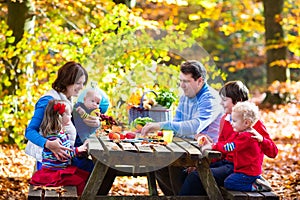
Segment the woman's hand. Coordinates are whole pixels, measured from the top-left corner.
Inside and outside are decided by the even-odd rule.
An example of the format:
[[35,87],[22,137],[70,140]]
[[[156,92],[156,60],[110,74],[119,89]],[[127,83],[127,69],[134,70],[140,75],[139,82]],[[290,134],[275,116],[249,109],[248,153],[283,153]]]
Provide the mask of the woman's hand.
[[100,119],[101,118],[89,115],[89,117],[85,119],[83,119],[83,122],[88,126],[96,128],[100,127],[101,124]]
[[151,122],[152,123],[148,123],[142,128],[141,133],[141,135],[145,136],[146,135],[150,132],[154,132],[160,130],[160,125],[159,123],[155,123]]
[[76,108],[76,110],[79,114],[81,116],[85,114],[83,113],[86,113],[84,109],[79,106]]
[[67,151],[71,151],[73,150],[62,145],[61,140],[57,138],[57,139],[52,141],[48,140],[47,141],[45,145],[45,147],[49,149],[54,154],[57,159],[64,162],[71,158],[71,157],[67,152]]

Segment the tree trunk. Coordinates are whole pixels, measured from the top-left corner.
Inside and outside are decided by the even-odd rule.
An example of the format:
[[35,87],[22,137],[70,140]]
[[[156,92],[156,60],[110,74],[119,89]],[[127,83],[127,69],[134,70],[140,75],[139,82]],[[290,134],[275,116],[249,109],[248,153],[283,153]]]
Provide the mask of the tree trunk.
[[[17,1],[15,2],[11,0],[7,0],[7,10],[8,8],[7,22],[9,29],[13,31],[13,35],[15,39],[13,43],[6,43],[6,47],[12,46],[16,46],[23,36],[25,31],[31,33],[32,33],[34,29],[34,22],[35,18],[31,11],[34,11],[34,7],[30,0]],[[10,84],[0,83],[2,90],[6,92],[7,96],[14,96],[19,88],[21,83],[17,80],[24,74],[26,69],[22,69],[19,65],[20,58],[17,55],[9,59],[7,58],[1,58],[5,66],[5,72],[9,80]],[[19,107],[17,106],[17,102],[12,102],[16,104],[14,106],[12,103],[9,105],[12,109],[10,114],[18,112]],[[6,133],[15,133],[13,124],[6,128]],[[9,143],[16,142],[15,138],[10,136],[10,134],[8,134],[3,138],[7,138]],[[26,56],[26,59],[28,59],[28,63],[32,62],[30,56]],[[21,144],[18,141],[17,144]],[[18,118],[17,116],[14,118]]]
[[34,10],[33,4],[31,4],[30,0],[25,0],[21,3],[17,2],[13,2],[14,1],[8,1],[8,14],[7,23],[10,29],[13,30],[13,35],[16,37],[15,42],[13,45],[17,44],[21,39],[24,33],[24,31],[29,31],[33,30],[34,24],[34,16],[31,11],[35,11]]
[[[283,8],[284,0],[279,0],[275,1],[271,0],[263,0],[264,9],[265,25],[265,40],[266,44],[265,44],[267,51],[266,50],[267,58],[266,64],[267,68],[267,83],[269,84],[276,80],[283,82],[289,79],[289,70],[286,66],[285,63],[287,48],[284,42],[284,35],[281,23],[281,13]],[[282,62],[272,63],[275,61],[284,61]]]
[[[32,14],[34,10],[34,7],[30,0],[25,0],[21,3],[18,1],[14,2],[10,0],[7,2],[8,10],[7,23],[9,27],[13,32],[13,36],[15,37],[15,40],[13,44],[11,44],[7,43],[7,46],[11,45],[16,46],[16,45],[22,38],[25,30],[26,31],[32,33],[34,29],[34,22],[35,18],[33,14]],[[6,68],[6,73],[7,73],[9,77],[13,77],[10,81],[11,81],[11,85],[7,87],[3,86],[8,90],[9,94],[14,94],[15,92],[18,88],[18,78],[22,73],[22,71],[18,69],[19,58],[16,56],[9,60],[4,60],[4,61]],[[13,70],[15,75],[11,76],[11,70]]]

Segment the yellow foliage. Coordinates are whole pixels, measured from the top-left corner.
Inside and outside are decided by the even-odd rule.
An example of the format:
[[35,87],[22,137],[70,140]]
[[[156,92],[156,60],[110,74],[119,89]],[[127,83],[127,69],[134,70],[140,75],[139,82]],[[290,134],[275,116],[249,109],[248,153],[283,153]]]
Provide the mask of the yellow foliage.
[[191,21],[198,20],[200,19],[200,16],[196,14],[190,14],[189,17],[190,22]]
[[128,100],[128,104],[132,106],[139,106],[140,104],[143,93],[142,89],[141,88],[137,90],[131,94]]

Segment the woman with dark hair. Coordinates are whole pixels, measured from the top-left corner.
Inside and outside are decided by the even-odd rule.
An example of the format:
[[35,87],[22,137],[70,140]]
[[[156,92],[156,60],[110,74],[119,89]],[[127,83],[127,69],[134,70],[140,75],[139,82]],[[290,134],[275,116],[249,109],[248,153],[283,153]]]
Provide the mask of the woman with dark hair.
[[[26,153],[33,157],[37,159],[37,169],[41,169],[42,151],[44,147],[50,150],[55,155],[57,159],[62,161],[70,158],[66,150],[72,150],[68,148],[63,146],[59,140],[55,140],[51,141],[42,136],[40,132],[40,126],[44,116],[44,113],[49,101],[54,99],[57,100],[65,100],[73,108],[72,97],[77,97],[79,93],[87,83],[88,77],[87,71],[83,68],[81,64],[71,61],[73,62],[68,62],[61,67],[58,71],[57,77],[52,86],[53,89],[47,92],[38,100],[35,106],[34,114],[25,132],[25,137],[29,140],[25,150]],[[66,126],[66,131],[69,135],[71,141],[71,145],[75,147],[79,145],[75,143],[75,139],[77,135],[74,125],[71,123],[67,128]],[[84,120],[84,123],[92,127],[99,127],[100,123],[99,118],[92,116]],[[90,171],[93,169],[92,161],[86,158],[85,164],[78,167]],[[75,161],[76,165],[80,162],[76,162]]]

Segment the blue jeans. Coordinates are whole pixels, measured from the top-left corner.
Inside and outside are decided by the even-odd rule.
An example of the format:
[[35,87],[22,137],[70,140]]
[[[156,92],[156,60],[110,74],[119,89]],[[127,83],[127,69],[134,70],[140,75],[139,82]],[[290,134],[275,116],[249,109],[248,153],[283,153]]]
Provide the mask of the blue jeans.
[[[180,191],[179,195],[206,195],[206,192],[202,184],[197,171],[192,171],[186,178]],[[211,164],[210,167],[212,173],[216,181],[217,185],[222,186],[223,186],[224,182],[224,181],[227,177],[228,176],[233,173],[233,163],[225,160],[222,160]]]
[[252,185],[256,179],[257,179],[261,176],[249,176],[245,174],[241,173],[233,173],[226,178],[224,182],[224,186],[226,189],[238,191],[252,191]]

